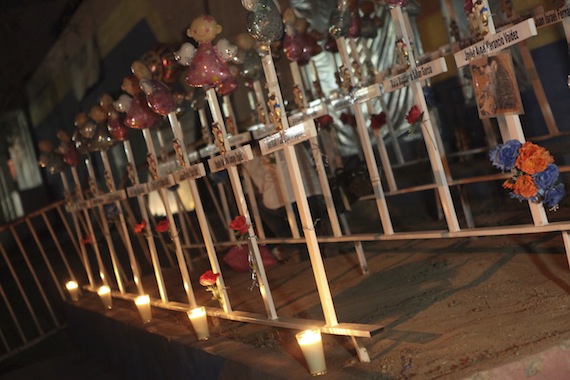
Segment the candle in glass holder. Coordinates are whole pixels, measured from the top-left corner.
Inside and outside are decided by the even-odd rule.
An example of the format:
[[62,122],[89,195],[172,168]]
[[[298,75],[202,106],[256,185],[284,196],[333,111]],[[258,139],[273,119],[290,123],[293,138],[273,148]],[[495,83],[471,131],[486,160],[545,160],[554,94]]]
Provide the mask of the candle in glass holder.
[[308,365],[309,370],[313,376],[317,376],[325,374],[327,372],[324,352],[320,330],[318,329],[310,329],[296,334],[296,338]]
[[136,305],[141,317],[143,321],[143,323],[147,323],[151,321],[152,317],[151,310],[150,299],[149,295],[142,295],[135,298],[135,305]]
[[79,288],[77,282],[73,281],[70,281],[66,283],[66,288],[69,293],[70,296],[73,301],[78,301],[79,299]]
[[194,329],[199,340],[207,340],[209,337],[209,330],[206,312],[204,307],[199,307],[191,310],[187,313],[190,320]]
[[104,285],[99,288],[97,292],[106,308],[111,309],[112,307],[112,302],[111,291],[109,287]]

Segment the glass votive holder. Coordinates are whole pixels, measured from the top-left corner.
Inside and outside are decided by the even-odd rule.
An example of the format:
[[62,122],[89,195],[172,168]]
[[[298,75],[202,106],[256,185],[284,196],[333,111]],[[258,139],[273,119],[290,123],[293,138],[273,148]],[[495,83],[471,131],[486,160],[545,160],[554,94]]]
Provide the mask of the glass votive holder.
[[309,329],[296,334],[296,338],[306,361],[311,375],[316,376],[323,375],[327,372],[321,333],[319,329]]
[[79,287],[76,281],[68,281],[65,286],[73,302],[74,300],[75,302],[79,300]]
[[151,321],[152,317],[150,301],[150,299],[149,295],[141,295],[137,297],[136,296],[135,302],[143,323],[147,323]]
[[190,320],[197,336],[198,340],[207,340],[209,337],[209,330],[207,317],[206,312],[204,307],[199,307],[192,309],[187,313]]
[[111,309],[112,307],[112,300],[111,291],[109,287],[105,285],[104,285],[99,288],[97,292],[101,299],[101,300],[106,308]]

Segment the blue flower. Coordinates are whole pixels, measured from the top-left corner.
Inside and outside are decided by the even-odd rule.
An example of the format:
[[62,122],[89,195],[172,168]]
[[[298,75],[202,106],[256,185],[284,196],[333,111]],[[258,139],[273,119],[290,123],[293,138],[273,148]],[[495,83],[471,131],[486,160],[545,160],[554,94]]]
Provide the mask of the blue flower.
[[556,165],[551,163],[547,166],[545,170],[534,175],[534,181],[536,185],[539,189],[546,189],[553,186],[559,176],[559,169]]
[[494,148],[489,152],[489,156],[493,166],[503,171],[511,170],[514,166],[517,158],[519,149],[522,145],[520,141],[516,140],[510,140],[502,144],[501,144]]
[[543,204],[549,208],[555,208],[564,196],[565,194],[565,189],[564,184],[561,183],[544,191]]

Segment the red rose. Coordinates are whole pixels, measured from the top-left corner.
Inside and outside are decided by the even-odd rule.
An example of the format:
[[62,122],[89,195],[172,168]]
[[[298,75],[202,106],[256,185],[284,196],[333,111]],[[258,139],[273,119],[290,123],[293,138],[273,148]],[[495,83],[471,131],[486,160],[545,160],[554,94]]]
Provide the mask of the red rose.
[[92,235],[90,234],[89,234],[81,240],[81,244],[84,245],[90,244],[94,244],[94,240]]
[[169,223],[167,219],[163,219],[157,224],[155,228],[156,232],[162,233],[163,232],[167,232],[169,229]]
[[144,231],[147,225],[146,221],[144,220],[141,221],[141,222],[135,225],[134,229],[134,233],[136,234],[140,233]]
[[215,274],[212,270],[208,270],[200,276],[199,283],[203,286],[211,286],[215,284],[216,284],[217,278],[221,275],[216,273]]
[[318,126],[321,128],[328,130],[333,123],[334,120],[333,119],[330,115],[327,114],[319,117],[315,120]]
[[412,106],[408,113],[406,117],[406,121],[411,125],[415,124],[417,121],[421,121],[420,117],[424,114],[423,113],[418,106],[414,105],[415,106]]
[[238,215],[235,219],[230,222],[229,227],[231,229],[235,231],[240,233],[241,235],[245,235],[248,233],[249,227],[244,216],[240,215]]
[[340,118],[341,122],[344,124],[350,125],[352,127],[356,127],[356,120],[354,114],[344,113],[345,112],[341,113]]
[[381,114],[371,116],[371,124],[370,126],[372,130],[378,130],[383,126],[385,125],[387,120],[387,115],[383,112],[379,113]]

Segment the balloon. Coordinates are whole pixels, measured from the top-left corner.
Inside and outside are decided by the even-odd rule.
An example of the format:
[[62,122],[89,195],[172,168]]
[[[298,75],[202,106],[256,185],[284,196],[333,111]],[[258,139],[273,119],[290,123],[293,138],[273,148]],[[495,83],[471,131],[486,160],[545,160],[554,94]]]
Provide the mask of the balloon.
[[286,57],[291,61],[296,61],[300,60],[303,56],[303,40],[301,36],[297,34],[290,35],[285,33],[283,40],[283,51]]
[[119,98],[114,102],[113,103],[113,107],[119,112],[127,113],[130,108],[132,103],[132,97],[126,94],[123,94],[119,96]]
[[174,99],[170,90],[164,83],[154,80],[146,80],[142,79],[140,84],[141,88],[145,94],[148,106],[156,113],[160,115],[165,116],[174,111],[176,106]]
[[88,146],[89,140],[81,135],[77,129],[73,132],[72,140],[74,143],[78,153],[81,155],[85,155],[89,154],[89,151]]
[[408,2],[408,0],[386,0],[386,4],[390,7],[392,8],[397,7],[403,7],[407,6]]
[[221,58],[214,47],[209,42],[200,44],[186,74],[186,83],[194,87],[213,87],[224,81],[229,75],[225,62]]
[[67,148],[65,153],[63,155],[63,161],[68,165],[72,167],[74,167],[78,165],[80,156],[78,151],[76,147],[70,144],[69,144],[68,148]]
[[84,138],[89,139],[93,137],[97,128],[97,126],[92,120],[88,120],[88,121],[81,125],[77,127],[79,131]]
[[114,140],[120,141],[124,141],[128,138],[129,130],[124,124],[124,118],[119,115],[111,115],[107,122],[107,126],[109,133]]
[[351,13],[347,6],[346,8],[340,7],[342,8],[336,8],[332,11],[329,22],[329,33],[336,39],[347,36],[351,25]]
[[263,42],[273,42],[281,39],[284,30],[280,12],[273,0],[258,0],[247,15],[247,31],[257,40]]
[[106,128],[98,127],[92,139],[88,142],[88,147],[91,152],[102,151],[107,150],[114,145],[114,141],[110,136]]
[[153,78],[167,84],[172,84],[176,82],[180,74],[182,69],[176,61],[174,51],[170,45],[159,43],[148,51],[142,58],[142,60],[148,67],[152,74]]
[[149,107],[147,103],[145,94],[141,92],[139,94],[132,98],[132,102],[130,107],[126,115],[125,121],[125,125],[131,128],[140,129],[145,129],[149,128],[153,126],[161,120],[160,116],[152,111]]
[[262,72],[262,64],[257,51],[251,49],[242,51],[242,50],[238,53],[239,61],[242,64],[241,75],[248,79],[255,81],[260,79]]
[[222,96],[228,95],[232,93],[237,88],[238,84],[236,78],[232,76],[229,77],[223,82],[217,86],[216,91]]
[[46,153],[42,153],[39,157],[38,162],[41,167],[46,169],[51,175],[56,174],[60,172],[63,168],[63,163],[61,159],[62,158],[55,154]]

